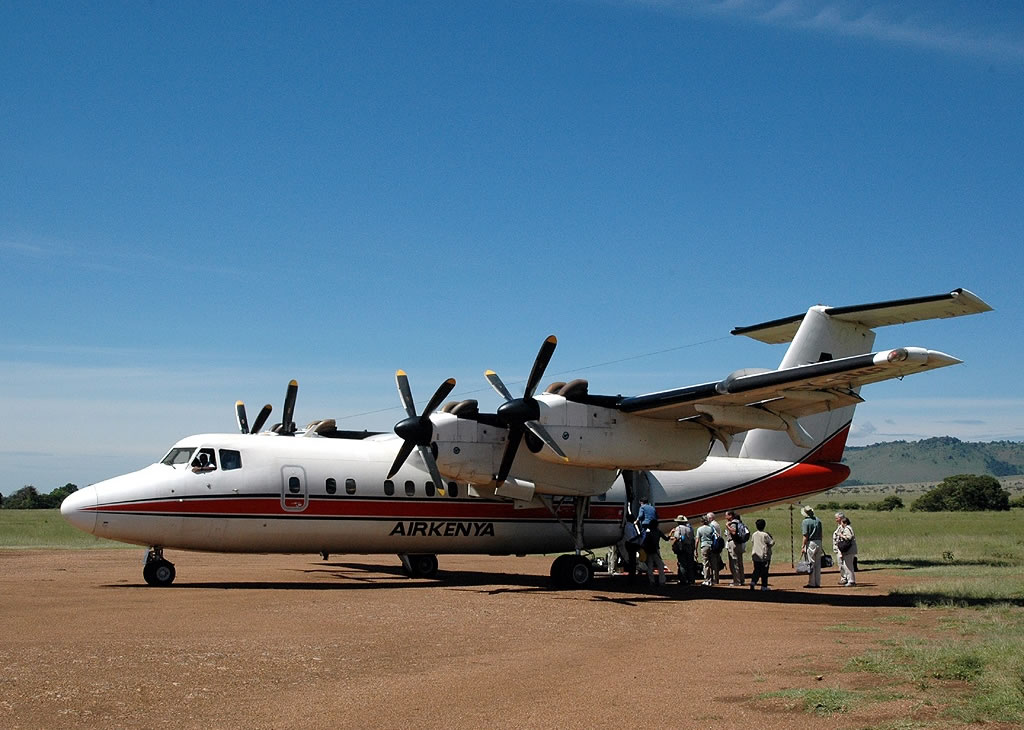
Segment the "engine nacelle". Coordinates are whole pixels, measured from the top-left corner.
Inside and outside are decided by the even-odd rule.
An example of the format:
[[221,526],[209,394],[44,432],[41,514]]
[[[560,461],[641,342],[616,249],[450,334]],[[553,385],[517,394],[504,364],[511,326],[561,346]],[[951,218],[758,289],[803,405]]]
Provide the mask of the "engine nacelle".
[[[540,407],[540,421],[559,444],[572,465],[602,468],[688,470],[700,466],[705,460],[712,446],[713,436],[707,428],[697,423],[687,421],[661,420],[630,415],[614,409],[571,401],[559,395],[543,394],[536,397]],[[545,448],[535,454],[542,460],[554,463],[562,462],[557,455]]]
[[[493,484],[506,444],[508,433],[506,429],[455,416],[444,412],[431,415],[434,426],[438,468],[445,477],[478,485]],[[618,473],[616,467],[567,464],[557,457],[550,460],[540,458],[524,445],[517,453],[511,475],[515,480],[533,483],[538,493],[570,495],[590,495],[604,493],[614,481]]]

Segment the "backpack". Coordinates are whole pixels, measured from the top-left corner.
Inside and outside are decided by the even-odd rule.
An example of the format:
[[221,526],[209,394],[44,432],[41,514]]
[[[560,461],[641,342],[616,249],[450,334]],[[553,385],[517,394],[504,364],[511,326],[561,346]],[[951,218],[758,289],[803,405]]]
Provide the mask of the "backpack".
[[750,532],[746,525],[741,521],[737,521],[733,538],[734,543],[739,544],[746,543],[750,538]]
[[719,553],[725,548],[725,541],[719,533],[718,530],[712,527],[713,534],[711,544],[711,552]]

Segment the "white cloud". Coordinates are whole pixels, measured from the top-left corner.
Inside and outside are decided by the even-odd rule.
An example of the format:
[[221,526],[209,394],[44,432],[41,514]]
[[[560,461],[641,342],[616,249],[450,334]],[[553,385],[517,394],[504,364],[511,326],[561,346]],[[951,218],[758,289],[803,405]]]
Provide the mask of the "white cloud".
[[[1014,33],[1004,29],[997,30],[991,27],[968,27],[957,24],[964,18],[929,21],[920,13],[914,14],[900,3],[841,3],[831,0],[667,0],[659,2],[638,0],[637,4],[660,11],[686,15],[698,14],[774,27],[859,38],[873,41],[950,53],[1019,62],[1024,61],[1024,38],[1018,22]],[[970,17],[969,9],[964,8],[964,16]]]

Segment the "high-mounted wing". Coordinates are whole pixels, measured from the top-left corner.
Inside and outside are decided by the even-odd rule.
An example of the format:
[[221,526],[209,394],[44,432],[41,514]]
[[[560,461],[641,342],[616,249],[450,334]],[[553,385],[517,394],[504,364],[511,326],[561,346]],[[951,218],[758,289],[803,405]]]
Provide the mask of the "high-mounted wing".
[[721,425],[742,425],[749,422],[749,428],[766,427],[754,422],[763,418],[755,413],[744,416],[744,410],[753,408],[769,414],[797,418],[862,401],[855,391],[864,385],[960,363],[958,359],[941,352],[912,347],[906,347],[751,375],[731,376],[721,381],[625,398],[617,406],[622,411],[653,418],[678,420],[703,416],[708,416]]

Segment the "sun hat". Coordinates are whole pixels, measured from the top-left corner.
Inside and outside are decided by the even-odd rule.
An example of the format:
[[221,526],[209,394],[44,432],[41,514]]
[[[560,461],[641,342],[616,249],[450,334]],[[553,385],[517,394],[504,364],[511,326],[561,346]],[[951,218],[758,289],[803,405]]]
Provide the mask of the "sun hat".
[[810,506],[805,506],[801,507],[800,511],[803,516],[808,517],[813,516],[814,512]]
[[688,523],[688,518],[684,515],[679,515],[674,518],[674,522],[681,523]]

